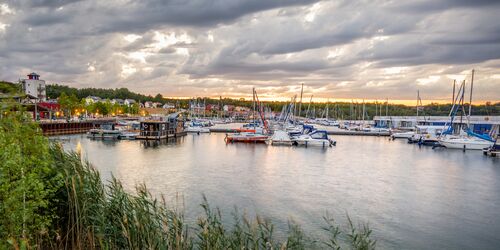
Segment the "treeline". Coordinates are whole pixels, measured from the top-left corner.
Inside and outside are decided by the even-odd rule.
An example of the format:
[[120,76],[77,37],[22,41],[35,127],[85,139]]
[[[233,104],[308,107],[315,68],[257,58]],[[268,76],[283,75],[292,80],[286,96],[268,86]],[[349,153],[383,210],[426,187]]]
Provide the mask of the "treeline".
[[[313,103],[310,104],[306,103],[302,104],[300,112],[299,112],[297,103],[297,114],[310,117],[326,117],[342,119],[362,119],[364,114],[364,119],[371,119],[377,115],[402,116],[409,116],[416,115],[416,107],[399,104],[371,103],[365,103],[363,108],[363,104],[359,103],[355,103],[337,102],[328,104],[328,113],[326,103]],[[168,102],[174,104],[178,107],[183,108],[188,108],[190,100],[165,98],[160,93],[155,96],[139,94],[132,92],[126,88],[109,89],[97,88],[85,88],[79,89],[56,84],[47,86],[47,95],[51,98],[58,98],[64,91],[68,96],[73,94],[80,99],[89,96],[96,96],[109,99],[117,98],[124,99],[133,99],[142,103],[146,101],[150,101],[159,102],[163,104]],[[219,99],[207,98],[198,98],[197,102],[200,103],[220,105],[221,110],[223,105],[231,105],[248,107],[252,107],[252,102],[247,100],[224,98]],[[432,103],[420,108],[420,115],[437,116],[447,116],[451,108],[451,104],[442,104]],[[495,116],[500,115],[500,102],[491,103],[490,102],[480,105],[473,105],[472,110],[472,115],[488,115]],[[265,106],[274,111],[280,112],[287,102],[270,101],[272,102],[264,102]]]
[[89,96],[96,96],[105,99],[133,99],[142,103],[148,101],[159,102],[164,104],[166,101],[160,93],[155,96],[145,95],[132,92],[126,88],[107,89],[101,88],[83,88],[79,89],[63,85],[53,84],[51,85],[47,85],[46,88],[47,97],[54,99],[58,98],[62,93],[64,93],[69,96],[74,95],[79,99],[82,99]]

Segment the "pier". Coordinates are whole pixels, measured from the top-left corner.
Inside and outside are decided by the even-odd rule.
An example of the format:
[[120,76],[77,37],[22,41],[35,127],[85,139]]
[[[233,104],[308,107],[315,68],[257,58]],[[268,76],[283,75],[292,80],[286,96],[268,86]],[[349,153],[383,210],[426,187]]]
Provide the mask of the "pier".
[[[368,132],[364,131],[346,130],[326,130],[329,136],[330,135],[340,135],[361,136],[390,136],[390,132]],[[210,132],[213,133],[237,133],[238,131],[237,129],[225,128],[210,128]]]
[[103,119],[101,120],[91,120],[71,122],[60,121],[50,122],[40,122],[39,125],[42,130],[43,135],[50,136],[57,135],[79,134],[88,132],[91,129],[100,127],[102,124],[106,123],[115,122],[115,119]]

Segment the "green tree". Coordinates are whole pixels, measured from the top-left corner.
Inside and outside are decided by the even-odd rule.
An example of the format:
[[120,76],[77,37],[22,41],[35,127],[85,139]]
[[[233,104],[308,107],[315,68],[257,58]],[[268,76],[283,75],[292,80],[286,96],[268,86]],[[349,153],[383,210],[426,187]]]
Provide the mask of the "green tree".
[[56,217],[55,208],[51,207],[50,201],[54,199],[56,191],[62,186],[62,176],[52,165],[53,161],[50,152],[48,139],[42,136],[37,125],[28,121],[25,117],[17,113],[13,113],[0,119],[0,248],[6,248],[4,239],[16,248],[32,244],[39,237],[46,237],[49,233],[50,225]]

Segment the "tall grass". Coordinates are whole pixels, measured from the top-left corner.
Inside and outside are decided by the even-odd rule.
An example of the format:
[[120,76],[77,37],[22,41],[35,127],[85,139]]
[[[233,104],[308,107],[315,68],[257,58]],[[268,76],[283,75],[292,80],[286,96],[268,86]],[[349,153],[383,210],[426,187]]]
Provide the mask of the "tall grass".
[[144,185],[138,185],[134,194],[126,192],[119,180],[113,178],[107,185],[103,183],[97,171],[87,162],[81,162],[79,154],[64,152],[59,146],[52,146],[51,152],[59,169],[64,172],[64,188],[58,194],[58,198],[54,205],[57,209],[58,217],[53,226],[53,234],[49,238],[38,240],[38,247],[56,249],[326,249],[375,249],[375,241],[371,239],[371,231],[367,225],[355,226],[349,217],[347,226],[342,227],[338,225],[328,216],[324,217],[325,225],[324,230],[326,237],[307,236],[298,224],[292,221],[288,222],[288,230],[283,238],[275,235],[275,228],[271,220],[258,216],[251,219],[235,210],[232,214],[234,222],[227,224],[223,223],[221,209],[211,207],[204,196],[201,205],[203,212],[198,219],[196,225],[186,225],[183,214],[162,200],[155,199],[148,191]]

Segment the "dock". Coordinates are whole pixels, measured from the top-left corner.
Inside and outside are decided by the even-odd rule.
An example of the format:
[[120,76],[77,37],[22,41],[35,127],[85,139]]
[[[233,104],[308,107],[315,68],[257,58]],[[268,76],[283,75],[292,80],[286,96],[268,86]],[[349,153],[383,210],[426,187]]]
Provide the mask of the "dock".
[[76,121],[65,122],[67,121],[58,121],[44,122],[40,122],[39,125],[42,130],[43,135],[49,136],[58,135],[79,134],[88,132],[91,129],[100,127],[100,125],[105,123],[114,122],[114,119],[102,119],[98,120]]
[[[390,132],[368,132],[364,131],[344,130],[327,130],[328,135],[339,135],[360,136],[390,136]],[[210,128],[210,132],[213,133],[238,133],[237,129],[225,128]]]

